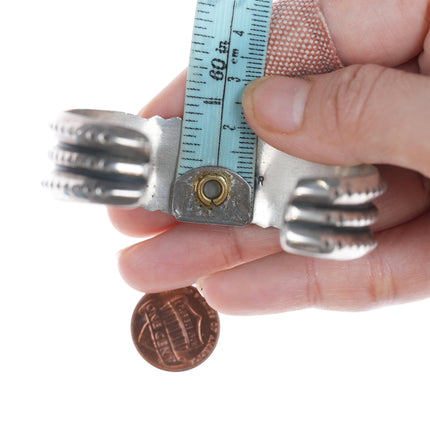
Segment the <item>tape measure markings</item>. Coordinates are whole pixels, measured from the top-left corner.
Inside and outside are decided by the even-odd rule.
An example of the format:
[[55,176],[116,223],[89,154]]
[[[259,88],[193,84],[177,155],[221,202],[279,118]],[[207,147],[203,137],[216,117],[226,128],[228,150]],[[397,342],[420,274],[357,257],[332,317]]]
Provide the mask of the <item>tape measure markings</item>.
[[241,101],[243,90],[248,83],[263,75],[271,14],[271,0],[221,0],[205,1],[198,1],[197,6],[190,59],[180,153],[177,170],[178,177],[192,169],[204,166],[219,166],[232,170],[244,178],[253,189],[254,185],[256,147],[256,137],[247,124],[243,112]]

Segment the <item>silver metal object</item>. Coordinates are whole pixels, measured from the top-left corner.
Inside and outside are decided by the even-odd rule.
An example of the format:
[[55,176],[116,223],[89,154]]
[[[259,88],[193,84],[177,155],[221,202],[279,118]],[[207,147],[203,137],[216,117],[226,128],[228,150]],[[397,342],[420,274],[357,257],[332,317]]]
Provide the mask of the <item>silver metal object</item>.
[[175,118],[166,120],[159,117],[144,119],[138,116],[119,112],[92,110],[73,110],[62,113],[51,126],[59,143],[49,154],[57,169],[42,183],[45,187],[51,189],[58,198],[122,206],[142,206],[151,211],[158,209],[168,213],[170,209],[170,188],[175,176],[175,166],[177,155],[177,148],[180,135],[181,119]]
[[[377,219],[377,210],[372,201],[384,192],[385,187],[376,168],[368,165],[349,167],[329,166],[308,162],[288,155],[273,148],[259,139],[258,143],[255,193],[252,197],[249,185],[234,173],[222,168],[211,166],[199,168],[199,172],[192,172],[192,181],[184,175],[174,188],[182,119],[143,118],[125,113],[91,110],[75,110],[62,113],[52,127],[59,142],[50,154],[57,168],[43,184],[61,198],[122,206],[142,206],[150,211],[159,210],[174,215],[181,221],[195,219],[196,213],[189,217],[189,200],[198,200],[198,205],[192,205],[204,222],[235,225],[242,225],[251,222],[262,227],[275,227],[281,229],[281,243],[285,251],[308,256],[344,260],[359,258],[375,248],[376,242],[369,228]],[[253,207],[249,203],[254,198],[254,213],[244,213],[241,207]]]
[[[205,223],[242,226],[252,222],[252,203],[253,199],[251,187],[243,178],[234,172],[224,168],[211,167],[207,168],[203,167],[191,170],[179,177],[173,185],[171,212],[179,221],[194,222],[198,219]],[[213,195],[209,195],[211,191],[205,192],[206,185],[213,185]],[[218,185],[218,191],[214,188]]]

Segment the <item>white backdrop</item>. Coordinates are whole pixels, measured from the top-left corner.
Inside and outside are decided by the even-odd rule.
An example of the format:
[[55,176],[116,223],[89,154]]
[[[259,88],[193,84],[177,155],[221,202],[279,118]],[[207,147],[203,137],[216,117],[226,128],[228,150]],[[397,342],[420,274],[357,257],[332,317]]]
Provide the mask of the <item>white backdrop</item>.
[[135,112],[186,66],[195,4],[193,0],[133,1],[37,1],[23,0],[1,6],[0,19],[1,53],[0,80],[1,138],[1,199],[0,376],[0,429],[133,429],[142,428],[209,429],[407,429],[430,429],[430,350],[429,345],[430,301],[360,313],[345,313],[310,310],[265,317],[221,317],[221,337],[215,353],[201,366],[186,373],[165,373],[150,366],[136,353],[129,334],[130,316],[141,294],[126,286],[117,272],[115,252],[137,240],[124,237],[110,225],[104,208],[54,201],[38,184],[51,167],[45,153],[55,143],[47,125],[59,110],[80,107],[109,109]]

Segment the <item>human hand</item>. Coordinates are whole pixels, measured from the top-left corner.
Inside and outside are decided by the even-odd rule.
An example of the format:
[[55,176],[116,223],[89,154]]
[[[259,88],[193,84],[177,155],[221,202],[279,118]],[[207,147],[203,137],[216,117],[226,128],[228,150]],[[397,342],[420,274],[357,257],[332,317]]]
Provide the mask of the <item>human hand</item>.
[[[376,202],[380,212],[380,218],[374,228],[379,245],[375,251],[362,259],[349,262],[324,261],[287,254],[281,251],[277,230],[260,228],[253,225],[238,228],[203,225],[179,224],[174,217],[158,212],[148,212],[141,208],[130,210],[109,208],[112,223],[123,233],[139,237],[153,237],[121,252],[119,260],[120,271],[127,282],[139,290],[154,292],[181,287],[198,281],[210,305],[223,312],[237,314],[270,313],[313,306],[327,309],[360,310],[388,303],[414,300],[430,296],[430,240],[430,128],[426,120],[430,110],[430,74],[429,0],[412,0],[408,3],[394,0],[337,2],[321,0],[321,6],[340,58],[347,67],[339,71],[302,80],[276,76],[265,78],[248,86],[244,96],[244,106],[248,122],[261,138],[279,149],[301,158],[327,164],[348,165],[377,162],[388,187],[387,193]],[[160,115],[166,118],[183,115],[185,80],[184,72],[140,113],[144,117]]]

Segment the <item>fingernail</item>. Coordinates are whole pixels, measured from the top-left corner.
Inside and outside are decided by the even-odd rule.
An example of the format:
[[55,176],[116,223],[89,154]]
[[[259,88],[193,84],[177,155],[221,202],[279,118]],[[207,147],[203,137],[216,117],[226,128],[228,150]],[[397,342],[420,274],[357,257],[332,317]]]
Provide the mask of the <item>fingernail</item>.
[[283,77],[279,76],[271,76],[255,81],[249,85],[244,94],[243,102],[245,110],[250,109],[254,117],[263,127],[272,131],[284,133],[291,133],[297,131],[300,127],[302,123],[307,99],[310,87],[310,83],[304,79]]

